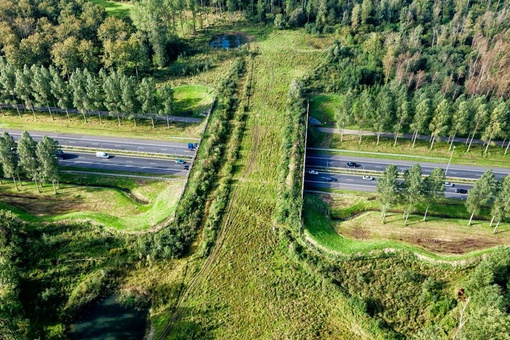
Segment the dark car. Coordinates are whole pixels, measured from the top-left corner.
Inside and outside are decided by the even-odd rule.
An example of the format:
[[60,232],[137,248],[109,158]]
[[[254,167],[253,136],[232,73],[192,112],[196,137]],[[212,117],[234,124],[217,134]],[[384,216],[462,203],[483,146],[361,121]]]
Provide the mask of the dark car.
[[360,165],[354,162],[347,162],[347,167],[352,168],[359,167]]
[[468,190],[464,189],[457,188],[455,192],[461,194],[467,194],[468,192]]
[[62,150],[58,149],[56,153],[56,155],[59,160],[63,160],[64,158],[64,152]]
[[189,170],[189,165],[185,165],[184,168],[184,170]]
[[322,177],[323,180],[327,182],[337,182],[338,180],[336,178],[330,177]]

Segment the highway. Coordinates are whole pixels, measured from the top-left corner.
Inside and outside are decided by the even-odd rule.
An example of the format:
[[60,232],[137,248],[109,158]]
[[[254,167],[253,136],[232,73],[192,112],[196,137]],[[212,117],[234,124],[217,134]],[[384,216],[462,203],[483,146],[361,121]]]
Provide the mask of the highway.
[[[345,169],[362,170],[377,171],[382,172],[388,166],[393,164],[397,166],[399,173],[402,173],[418,162],[422,168],[422,173],[428,175],[435,168],[439,167],[446,169],[448,163],[435,163],[414,161],[394,160],[371,158],[344,156],[316,153],[307,151],[307,155],[306,164],[307,168],[336,168]],[[491,169],[487,167],[451,164],[447,173],[447,177],[471,179],[478,179],[485,171]],[[510,173],[510,169],[500,168],[493,168],[496,179],[500,179]],[[355,162],[360,165],[356,169],[347,167],[347,162]]]
[[176,164],[174,160],[136,157],[132,156],[117,156],[113,154],[111,158],[107,159],[99,158],[95,156],[95,153],[73,152],[65,153],[64,160],[58,160],[61,166],[86,168],[91,169],[130,172],[147,173],[163,175],[167,175],[186,176],[188,170],[183,169],[185,165],[190,166],[189,160],[184,165]]
[[[330,188],[333,189],[340,189],[357,191],[374,192],[376,191],[377,181],[376,179],[372,181],[364,180],[361,175],[337,174],[329,174],[319,171],[319,175],[311,175],[307,173],[305,177],[305,186],[307,190],[322,189]],[[472,185],[466,184],[455,184],[455,187],[445,187],[445,197],[450,198],[464,199],[468,196],[465,194],[460,194],[455,192],[456,189],[460,188],[468,190],[472,188]],[[323,177],[330,177],[338,180],[336,182],[326,182]]]
[[[129,138],[123,138],[104,136],[93,136],[76,134],[28,131],[34,140],[39,141],[45,135],[58,141],[64,150],[66,147],[89,148],[98,151],[106,149],[111,150],[118,150],[126,152],[140,152],[175,155],[186,157],[193,157],[194,151],[188,150],[188,142],[178,142],[157,141]],[[19,130],[1,129],[0,133],[6,131],[17,140],[23,132]],[[198,143],[198,139],[190,138],[189,142]]]

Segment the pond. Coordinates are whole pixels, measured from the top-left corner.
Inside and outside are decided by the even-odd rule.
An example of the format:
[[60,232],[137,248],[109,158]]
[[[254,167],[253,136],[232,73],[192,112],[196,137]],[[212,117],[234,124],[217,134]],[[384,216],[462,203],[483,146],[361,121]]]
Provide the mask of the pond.
[[249,41],[246,35],[239,33],[229,33],[225,34],[219,35],[213,38],[210,42],[210,46],[217,48],[226,48],[224,49],[236,48]]
[[144,338],[147,325],[147,310],[139,311],[133,308],[125,308],[116,302],[115,296],[110,296],[87,309],[71,326],[69,335],[70,339],[99,339],[103,340],[124,339],[140,340]]

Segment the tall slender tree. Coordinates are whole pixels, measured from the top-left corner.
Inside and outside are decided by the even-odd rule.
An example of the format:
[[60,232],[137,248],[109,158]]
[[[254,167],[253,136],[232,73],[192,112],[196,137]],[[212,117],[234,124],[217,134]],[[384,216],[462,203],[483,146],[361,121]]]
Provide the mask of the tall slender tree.
[[59,176],[58,159],[56,155],[57,151],[59,148],[58,142],[46,136],[44,136],[42,140],[37,144],[36,153],[39,165],[39,177],[41,181],[51,181],[53,186],[54,192],[56,195],[57,191],[56,185],[59,181]]
[[425,178],[424,182],[424,186],[425,190],[424,195],[427,205],[424,215],[423,221],[425,221],[431,204],[437,202],[440,198],[444,197],[445,171],[441,168],[435,168],[428,177]]
[[468,196],[466,202],[466,206],[468,211],[471,215],[468,225],[471,225],[474,214],[478,214],[482,206],[486,204],[493,198],[496,191],[496,181],[492,170],[488,170],[475,182],[472,189],[468,191]]
[[434,143],[439,137],[447,128],[451,112],[450,105],[447,99],[443,99],[438,105],[435,111],[431,122],[429,126],[430,132],[431,130],[432,140],[430,148],[432,150]]
[[145,116],[149,116],[151,120],[153,129],[155,126],[154,119],[154,115],[156,112],[156,89],[155,82],[153,78],[144,78],[138,87],[137,94],[138,101],[140,102],[142,112]]
[[40,108],[46,106],[49,112],[51,119],[54,120],[50,105],[50,100],[52,99],[51,86],[50,87],[51,80],[51,76],[49,71],[46,67],[42,66],[38,67],[34,65],[30,68],[33,75],[33,80],[32,85],[35,102]]
[[37,144],[29,134],[27,131],[24,131],[21,136],[18,142],[18,148],[19,162],[20,170],[25,173],[25,175],[33,181],[37,188],[40,193],[40,190],[38,183],[39,177],[39,165],[37,156],[36,152]]
[[19,176],[18,158],[16,152],[16,143],[13,137],[8,133],[4,131],[3,135],[0,139],[0,161],[2,165],[2,169],[3,173],[6,178],[12,178],[13,181],[17,190],[19,190],[18,185],[16,181],[16,176]]
[[135,127],[136,123],[137,112],[139,107],[139,103],[137,99],[136,93],[136,89],[137,83],[136,79],[132,77],[123,77],[120,82],[121,96],[121,104],[120,102],[122,112],[126,113],[131,120],[132,117]]
[[387,211],[391,205],[398,201],[399,193],[399,188],[397,180],[398,174],[397,166],[393,165],[389,165],[383,172],[381,176],[378,180],[376,190],[379,195],[379,200],[381,204],[381,216],[383,224],[384,224]]
[[32,81],[33,76],[31,71],[29,67],[25,65],[22,70],[16,70],[15,74],[16,78],[15,88],[14,89],[17,97],[21,99],[25,106],[25,109],[31,109],[35,120],[36,118],[35,112],[33,106],[34,100],[33,96]]
[[86,96],[86,79],[82,70],[76,69],[71,75],[69,79],[69,87],[72,93],[73,103],[75,107],[83,116],[85,123],[87,123],[86,108],[85,102]]
[[404,173],[403,198],[407,204],[404,210],[404,218],[405,220],[404,225],[407,225],[408,219],[410,214],[414,208],[417,203],[424,198],[424,182],[422,176],[421,166],[418,164],[414,164],[408,171],[407,169]]
[[68,85],[61,77],[57,69],[51,66],[50,65],[49,71],[51,76],[50,87],[51,92],[53,96],[56,100],[56,104],[60,109],[64,109],[66,113],[68,120],[70,119],[69,112],[69,108],[71,108],[73,104],[72,101],[72,94],[70,93],[70,89]]
[[505,176],[501,182],[501,186],[493,205],[491,211],[493,217],[491,221],[491,227],[495,219],[496,223],[492,233],[496,233],[499,225],[502,219],[506,217],[506,218],[510,217],[510,176]]
[[506,126],[506,119],[508,114],[508,110],[505,102],[501,102],[500,104],[495,107],[490,116],[489,123],[482,135],[482,140],[486,143],[486,147],[484,153],[487,153],[489,147],[493,139],[499,137],[502,131]]
[[169,84],[165,83],[159,90],[159,97],[160,107],[159,114],[164,117],[166,117],[167,124],[167,128],[169,128],[170,127],[169,122],[169,117],[172,115],[173,111],[174,98],[173,95],[173,90]]

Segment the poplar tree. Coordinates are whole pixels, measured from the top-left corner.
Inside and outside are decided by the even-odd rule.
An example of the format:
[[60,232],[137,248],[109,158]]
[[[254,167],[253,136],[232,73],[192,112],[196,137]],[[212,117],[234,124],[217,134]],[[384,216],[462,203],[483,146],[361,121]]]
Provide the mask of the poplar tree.
[[85,123],[87,123],[85,99],[86,99],[86,80],[83,73],[80,69],[76,69],[71,75],[69,79],[69,87],[72,93],[73,104],[78,111],[82,113]]
[[39,173],[39,177],[41,181],[51,181],[53,186],[54,191],[55,195],[57,193],[56,184],[59,180],[58,158],[57,158],[56,154],[59,147],[58,142],[46,136],[44,136],[42,140],[37,144],[36,153],[39,165],[38,171]]
[[9,98],[6,102],[10,104],[15,106],[18,114],[21,118],[21,115],[17,104],[15,87],[16,81],[16,76],[14,67],[9,63],[7,63],[3,57],[0,57],[0,84],[2,85],[4,94],[6,99]]
[[468,212],[472,214],[467,226],[471,225],[473,216],[479,213],[482,206],[488,203],[493,197],[496,191],[496,181],[492,170],[488,170],[475,182],[472,189],[468,191],[468,196],[466,201],[466,205]]
[[424,183],[424,187],[425,191],[424,193],[427,204],[426,211],[425,210],[423,221],[426,221],[426,219],[430,205],[438,201],[439,199],[444,197],[445,171],[441,168],[434,168],[429,176],[425,178]]
[[137,93],[137,97],[140,104],[142,113],[146,116],[149,115],[152,123],[152,127],[155,127],[154,119],[154,115],[156,111],[156,99],[155,95],[156,89],[155,82],[153,78],[144,78],[138,87]]
[[440,135],[442,133],[447,129],[448,121],[450,117],[450,105],[447,99],[443,99],[438,105],[435,111],[434,110],[434,115],[430,124],[429,128],[431,132],[432,138],[430,149],[432,149],[435,141]]
[[19,176],[18,159],[16,152],[16,143],[13,137],[8,133],[4,131],[3,135],[0,139],[0,161],[2,164],[2,169],[3,173],[6,178],[12,178],[13,181],[17,190],[19,190],[18,185],[16,181],[16,176]]
[[40,190],[38,185],[39,175],[39,165],[37,156],[36,152],[37,148],[37,144],[29,134],[27,131],[24,131],[21,136],[18,142],[19,168],[25,173],[25,175],[29,178],[34,182],[39,192]]
[[486,147],[484,153],[487,153],[489,147],[493,139],[499,137],[502,131],[506,126],[506,119],[508,114],[508,110],[505,102],[501,102],[500,104],[496,106],[492,112],[491,117],[490,115],[489,123],[483,133],[481,139],[486,143]]
[[43,66],[37,67],[34,65],[30,68],[33,75],[33,80],[32,84],[33,92],[36,104],[41,107],[46,106],[49,112],[51,119],[54,120],[53,115],[50,106],[51,92],[51,88],[50,84],[51,80],[51,76],[47,68]]
[[492,227],[494,220],[496,220],[496,225],[493,230],[493,233],[496,233],[498,227],[502,219],[510,217],[510,176],[505,176],[501,181],[501,187],[494,202],[493,206],[491,210],[492,218],[490,226]]
[[120,103],[122,112],[128,114],[128,117],[133,119],[136,128],[136,120],[137,112],[139,105],[136,94],[136,90],[137,82],[134,77],[123,77],[120,79],[121,101]]
[[415,109],[415,114],[413,120],[410,127],[413,132],[413,136],[412,140],[413,142],[412,147],[414,147],[417,138],[419,134],[423,132],[426,126],[426,125],[430,118],[431,114],[431,101],[428,97],[418,102]]
[[376,190],[379,195],[379,200],[381,204],[382,222],[384,224],[386,215],[388,208],[398,200],[399,194],[399,189],[397,180],[398,174],[397,165],[389,165],[383,172],[381,176],[378,180]]
[[33,113],[34,119],[36,119],[35,112],[33,109],[33,102],[34,100],[32,96],[33,95],[32,82],[32,74],[29,67],[25,65],[22,70],[16,70],[15,75],[16,78],[14,91],[15,91],[17,97],[22,100],[26,108],[31,109]]
[[68,85],[61,77],[57,69],[50,65],[49,71],[51,76],[50,87],[51,92],[53,96],[56,100],[56,104],[60,109],[64,109],[66,112],[67,118],[70,119],[69,110],[72,106],[72,96],[70,92],[70,89]]
[[419,201],[423,199],[424,195],[424,182],[422,176],[421,166],[418,164],[414,164],[410,169],[405,171],[404,175],[403,196],[404,200],[408,203],[404,211],[404,216],[405,220],[404,225],[407,226],[408,219],[411,212]]
[[159,114],[162,116],[166,117],[167,124],[167,128],[169,128],[170,127],[169,122],[169,117],[172,115],[173,111],[173,107],[174,99],[173,94],[174,92],[170,85],[169,85],[165,83],[159,90],[160,107]]
[[100,120],[100,124],[102,124],[101,112],[100,111],[105,96],[101,84],[101,78],[96,77],[87,70],[84,71],[85,85],[86,95],[84,99],[84,106],[87,111],[97,112]]
[[471,112],[469,104],[466,100],[460,100],[458,104],[455,112],[452,117],[451,127],[450,132],[450,141],[449,152],[451,149],[457,133],[466,134],[471,116]]
[[122,99],[121,100],[122,93],[119,76],[121,71],[113,71],[103,80],[104,104],[108,111],[110,116],[117,116],[119,127],[121,124],[120,115]]
[[474,124],[471,138],[466,152],[469,152],[474,138],[475,136],[478,132],[481,127],[486,125],[489,118],[489,112],[486,103],[484,103],[485,99],[485,98],[481,97],[477,97],[479,98],[475,99],[476,111],[474,118]]

